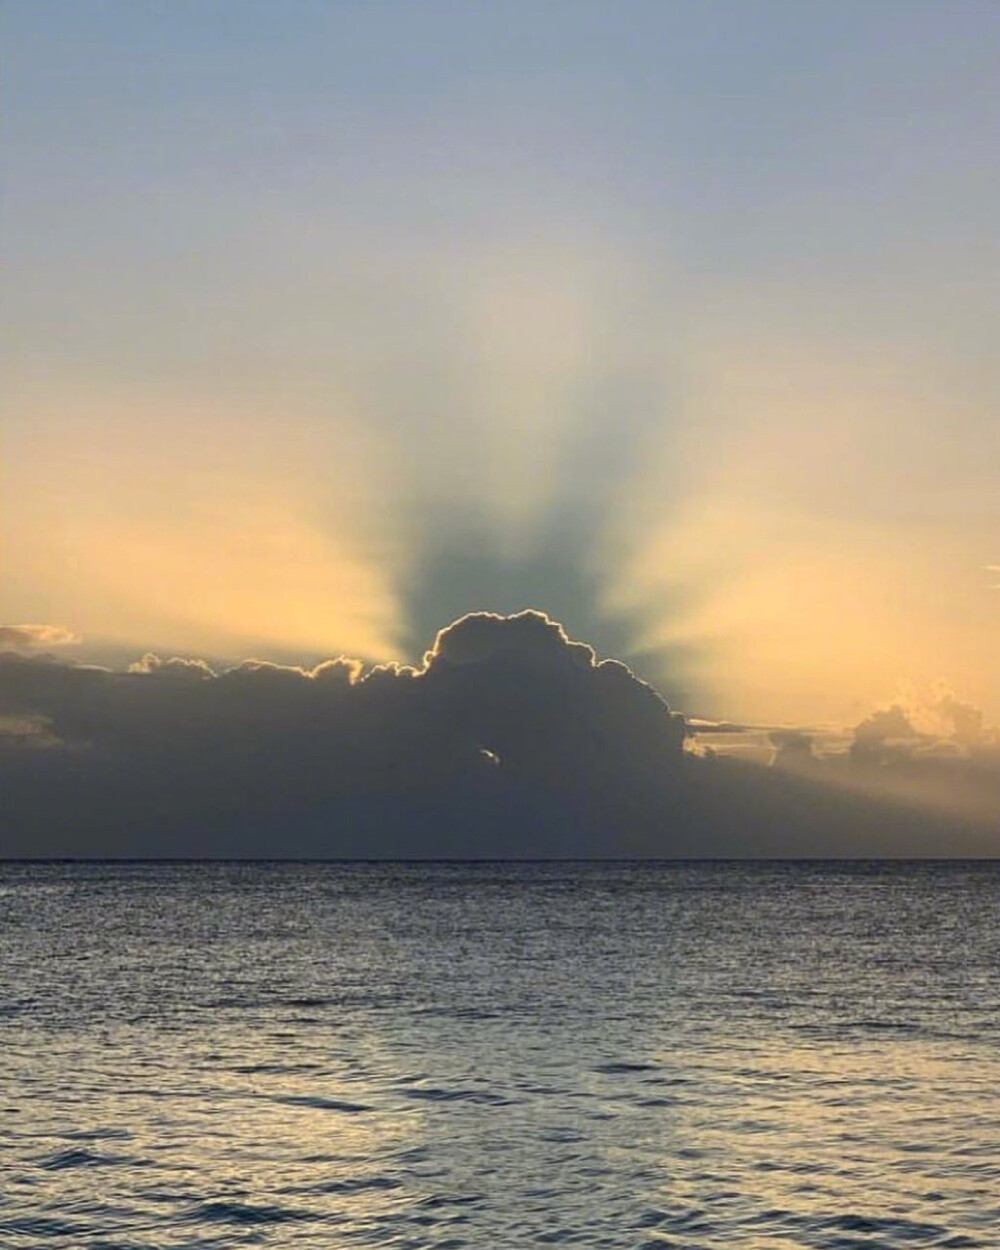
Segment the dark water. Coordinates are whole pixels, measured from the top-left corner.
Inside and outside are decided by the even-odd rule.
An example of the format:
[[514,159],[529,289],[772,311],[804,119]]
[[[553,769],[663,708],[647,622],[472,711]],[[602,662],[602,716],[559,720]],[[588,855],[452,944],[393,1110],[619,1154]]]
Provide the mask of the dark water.
[[104,1247],[627,1247],[964,1247],[1000,1245],[1000,869],[997,865],[41,866],[0,864],[0,1247]]

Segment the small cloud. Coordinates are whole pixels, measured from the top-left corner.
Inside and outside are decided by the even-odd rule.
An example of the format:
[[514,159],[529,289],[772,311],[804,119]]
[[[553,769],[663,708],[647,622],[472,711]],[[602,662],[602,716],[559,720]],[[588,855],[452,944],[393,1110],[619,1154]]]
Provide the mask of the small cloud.
[[[996,564],[991,564],[984,567],[986,572],[996,575],[1000,575],[1000,565]],[[1000,590],[1000,581],[990,584],[990,589]]]
[[814,741],[813,735],[798,728],[772,730],[769,735],[770,741],[775,750],[773,765],[785,765],[796,763],[812,762],[815,758],[813,748]]
[[856,759],[885,761],[939,755],[970,756],[984,749],[992,749],[998,740],[997,728],[987,725],[981,709],[956,697],[944,683],[937,683],[928,694],[910,690],[902,700],[875,712],[855,727],[851,754]]
[[356,658],[341,656],[336,658],[321,662],[308,672],[308,676],[315,681],[340,685],[355,685],[361,680],[364,672],[364,664]]
[[865,743],[882,743],[892,741],[905,741],[917,738],[919,734],[913,725],[906,709],[898,702],[889,707],[877,710],[854,728],[855,741]]
[[588,644],[572,641],[561,624],[539,610],[527,609],[510,616],[489,612],[474,612],[466,614],[438,632],[433,647],[424,656],[425,670],[439,660],[454,665],[476,663],[500,651],[510,651],[537,658],[544,662],[566,658],[584,668],[596,667],[596,655]]
[[0,714],[0,746],[12,746],[26,748],[42,749],[59,744],[59,740],[51,733],[51,722],[46,718],[36,714]]
[[176,657],[162,658],[152,653],[146,653],[141,659],[128,665],[128,673],[154,675],[162,677],[206,679],[216,676],[214,671],[204,660]]
[[0,650],[28,651],[77,644],[81,641],[80,637],[64,627],[42,624],[0,625]]

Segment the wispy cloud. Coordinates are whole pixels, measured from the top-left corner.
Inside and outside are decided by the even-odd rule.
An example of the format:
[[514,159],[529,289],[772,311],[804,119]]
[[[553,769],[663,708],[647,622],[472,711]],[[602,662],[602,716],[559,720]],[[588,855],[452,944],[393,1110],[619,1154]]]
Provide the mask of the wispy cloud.
[[66,628],[45,624],[20,624],[0,626],[0,650],[33,651],[48,648],[77,644],[81,641],[80,637]]

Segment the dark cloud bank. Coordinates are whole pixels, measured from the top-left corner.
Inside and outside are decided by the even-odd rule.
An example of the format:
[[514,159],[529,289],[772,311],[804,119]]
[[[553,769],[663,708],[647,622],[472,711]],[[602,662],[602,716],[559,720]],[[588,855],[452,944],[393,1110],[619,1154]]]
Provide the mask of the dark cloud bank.
[[440,632],[421,669],[363,666],[338,658],[309,671],[253,661],[216,673],[203,661],[146,657],[125,672],[67,663],[22,646],[0,654],[0,854],[7,856],[497,857],[995,855],[1000,847],[1000,751],[972,710],[955,703],[955,732],[946,741],[916,732],[902,708],[879,714],[858,727],[850,751],[821,759],[807,733],[774,734],[772,766],[690,750],[692,730],[655,691],[615,660],[602,661],[540,612],[524,612],[508,618],[478,612]]

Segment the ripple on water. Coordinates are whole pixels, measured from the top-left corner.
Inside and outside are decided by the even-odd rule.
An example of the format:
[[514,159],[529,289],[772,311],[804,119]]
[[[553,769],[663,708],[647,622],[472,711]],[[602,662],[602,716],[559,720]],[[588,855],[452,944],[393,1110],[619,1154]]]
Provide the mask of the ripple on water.
[[245,1226],[254,1225],[299,1223],[313,1220],[317,1218],[313,1212],[267,1204],[252,1204],[232,1201],[217,1200],[199,1203],[181,1216],[181,1222],[189,1224],[228,1224]]
[[[995,1246],[1000,1175],[1000,1050],[996,1047],[1000,973],[1000,873],[994,869],[832,866],[175,866],[0,866],[6,893],[0,915],[0,1002],[20,1009],[0,1016],[1,1165],[0,1250],[180,1250],[404,1248],[518,1250],[543,1244],[621,1250],[754,1250],[762,1245],[810,1250],[970,1250]],[[877,962],[892,954],[891,977]]]
[[32,1215],[0,1220],[0,1233],[18,1237],[67,1238],[82,1235],[90,1231],[86,1226],[63,1219],[39,1215]]
[[370,1105],[358,1103],[317,1095],[274,1095],[271,1100],[275,1102],[291,1106],[298,1106],[349,1114],[359,1114],[373,1110]]
[[131,1140],[133,1136],[131,1131],[122,1127],[99,1126],[92,1129],[80,1129],[67,1132],[62,1135],[68,1140],[96,1141],[101,1140],[115,1140],[124,1141]]
[[940,1225],[897,1218],[882,1217],[857,1213],[847,1213],[809,1221],[815,1228],[884,1239],[891,1245],[915,1242],[932,1244],[947,1236],[947,1229]]
[[326,1194],[362,1194],[369,1191],[386,1191],[401,1188],[402,1182],[392,1177],[384,1175],[366,1177],[350,1177],[316,1183],[298,1188],[290,1192]]
[[614,1061],[600,1064],[594,1066],[593,1071],[606,1075],[625,1075],[658,1071],[658,1065],[644,1062]]
[[70,1148],[44,1157],[38,1160],[38,1166],[49,1171],[59,1171],[73,1168],[124,1165],[136,1162],[132,1157],[104,1154],[84,1149]]
[[401,1096],[411,1100],[438,1103],[468,1103],[478,1105],[500,1107],[514,1105],[517,1100],[486,1090],[474,1090],[459,1088],[425,1087],[410,1087],[401,1091]]

